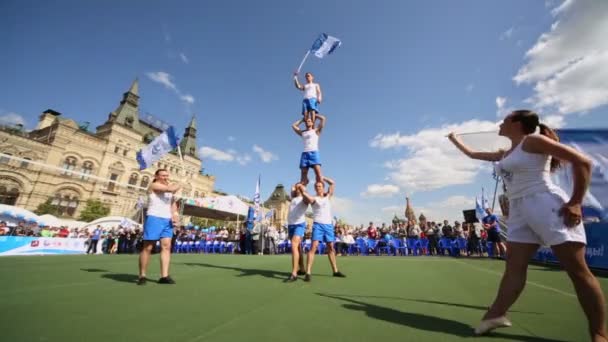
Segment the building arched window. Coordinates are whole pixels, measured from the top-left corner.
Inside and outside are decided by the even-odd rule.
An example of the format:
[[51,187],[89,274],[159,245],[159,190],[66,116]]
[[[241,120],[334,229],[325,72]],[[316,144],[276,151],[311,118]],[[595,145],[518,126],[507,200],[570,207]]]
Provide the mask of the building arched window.
[[132,189],[137,185],[138,181],[138,175],[137,173],[133,173],[129,178],[128,183],[130,189]]
[[8,186],[0,185],[0,204],[13,205],[15,205],[20,194],[20,190],[16,187],[12,187]]
[[141,182],[140,187],[145,188],[147,188],[149,185],[149,177],[147,176],[143,176]]
[[73,217],[77,209],[79,204],[79,200],[78,196],[74,191],[68,190],[65,190],[57,192],[51,201],[51,204],[57,207],[59,215]]
[[[0,163],[4,164],[8,164],[10,161],[11,160],[9,157],[12,156],[12,154],[10,153],[5,153],[3,154],[8,155],[6,156],[1,156],[0,159]],[[8,157],[7,156],[8,156],[10,156]]]
[[81,178],[83,180],[87,180],[92,172],[93,168],[93,163],[89,161],[85,161],[82,166],[81,173],[82,173]]
[[71,176],[73,171],[74,170],[75,170],[77,162],[76,158],[72,157],[68,157],[64,160],[63,167],[63,174],[67,176]]

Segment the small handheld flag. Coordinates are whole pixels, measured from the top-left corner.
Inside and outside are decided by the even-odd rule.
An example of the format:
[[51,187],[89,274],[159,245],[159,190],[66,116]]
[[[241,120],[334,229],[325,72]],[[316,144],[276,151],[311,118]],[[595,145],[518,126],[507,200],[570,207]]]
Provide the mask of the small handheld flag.
[[169,126],[167,130],[157,137],[148,145],[138,151],[136,156],[140,169],[143,170],[151,166],[155,162],[161,159],[166,154],[178,147],[178,139],[175,133],[173,126]]

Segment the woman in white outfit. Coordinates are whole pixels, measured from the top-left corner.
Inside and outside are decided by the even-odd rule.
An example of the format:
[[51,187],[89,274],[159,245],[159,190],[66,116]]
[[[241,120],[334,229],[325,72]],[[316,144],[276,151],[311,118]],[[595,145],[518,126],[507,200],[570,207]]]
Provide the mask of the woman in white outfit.
[[[505,314],[522,292],[525,285],[528,264],[540,245],[549,245],[572,281],[580,303],[588,319],[590,332],[593,341],[608,341],[608,336],[605,324],[606,317],[605,300],[598,281],[590,271],[584,258],[585,254],[586,237],[582,221],[581,203],[589,184],[592,164],[588,158],[574,149],[560,143],[556,133],[540,122],[537,113],[526,110],[517,110],[508,115],[500,126],[499,134],[510,139],[512,144],[508,151],[486,152],[476,152],[467,147],[453,132],[448,137],[461,152],[474,159],[497,162],[496,168],[506,183],[510,209],[507,223],[508,229],[508,250],[505,271],[495,300],[475,330],[475,334],[483,334],[497,328],[512,326]],[[559,188],[552,183],[549,173],[559,167],[561,161],[570,162],[574,176],[574,189],[570,198]],[[539,127],[541,134],[534,134]]]

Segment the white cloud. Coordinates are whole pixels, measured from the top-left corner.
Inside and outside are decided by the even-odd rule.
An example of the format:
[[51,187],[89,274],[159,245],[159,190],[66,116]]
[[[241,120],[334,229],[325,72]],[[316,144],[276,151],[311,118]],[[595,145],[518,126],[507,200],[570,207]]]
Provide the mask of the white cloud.
[[163,85],[167,88],[172,90],[177,91],[177,88],[175,84],[171,81],[172,76],[168,73],[161,71],[157,71],[159,72],[147,72],[146,75],[149,78],[153,81],[159,83]]
[[379,149],[388,149],[405,148],[408,153],[401,159],[387,161],[384,165],[389,171],[388,179],[407,192],[420,191],[425,191],[442,188],[447,186],[471,183],[480,170],[489,166],[478,161],[472,160],[465,156],[452,145],[445,136],[450,132],[462,133],[475,132],[490,132],[460,136],[462,140],[473,149],[484,151],[492,151],[508,146],[509,142],[495,133],[498,128],[497,123],[488,121],[472,120],[460,123],[444,125],[437,128],[428,128],[411,135],[391,134],[379,134],[370,141],[370,146]]
[[509,107],[506,106],[507,102],[508,101],[506,97],[497,96],[495,100],[497,108],[496,115],[497,113],[497,117],[503,117],[507,115],[509,113],[513,111],[513,108]]
[[400,191],[399,187],[391,184],[372,184],[367,186],[367,190],[360,193],[361,197],[390,197],[396,194]]
[[541,122],[553,129],[563,128],[566,124],[564,116],[560,115],[547,115],[549,116],[541,117]]
[[17,113],[11,112],[7,112],[7,113],[0,115],[0,124],[7,125],[25,125],[25,120],[23,116]]
[[507,99],[504,97],[497,96],[495,102],[496,100],[496,105],[498,109],[502,109],[506,103]]
[[526,100],[538,109],[556,110],[561,114],[584,112],[608,104],[608,38],[608,1],[580,1],[566,0],[552,11],[555,21],[548,32],[542,34],[533,47],[528,50],[525,56],[526,64],[522,66],[514,77],[516,84],[530,84],[534,86],[534,95]]
[[451,222],[455,220],[462,221],[463,217],[462,211],[465,210],[474,209],[474,198],[470,198],[465,196],[457,195],[446,198],[448,199],[437,202],[426,203],[424,206],[414,207],[416,215],[420,215],[421,212],[426,216],[427,220],[434,221],[442,221],[446,219]]
[[513,34],[515,29],[514,27],[511,27],[505,31],[500,35],[499,39],[502,40],[507,40],[511,38]]
[[153,81],[163,85],[167,88],[171,90],[178,96],[180,100],[184,102],[185,104],[190,105],[194,103],[196,99],[192,95],[188,94],[184,94],[178,89],[177,85],[173,82],[172,78],[173,78],[170,74],[162,71],[156,72],[147,72],[146,75]]
[[183,53],[183,52],[179,54],[179,56],[183,63],[188,64],[189,64],[189,60],[187,56]]
[[221,162],[235,162],[241,165],[246,165],[251,161],[251,157],[247,154],[240,155],[234,150],[230,150],[224,151],[208,146],[202,146],[199,150],[199,155],[201,159],[209,158],[209,159]]
[[180,95],[180,99],[186,103],[191,104],[193,104],[195,101],[194,97],[190,94]]
[[199,151],[199,155],[201,159],[205,158],[209,158],[213,160],[220,161],[226,161],[228,162],[236,160],[234,154],[216,149],[208,146],[202,146]]
[[381,208],[381,211],[386,213],[395,214],[399,215],[400,214],[404,212],[405,208],[404,206],[399,206],[395,205],[393,206],[389,206]]
[[255,153],[257,153],[261,160],[265,163],[269,163],[275,160],[278,160],[278,157],[276,155],[269,151],[264,150],[263,148],[257,145],[254,145],[252,149]]
[[244,155],[240,155],[236,157],[236,162],[240,164],[241,165],[245,165],[249,163],[252,159],[250,155],[246,154]]
[[228,141],[233,142],[237,139],[233,136],[229,136],[227,137]]

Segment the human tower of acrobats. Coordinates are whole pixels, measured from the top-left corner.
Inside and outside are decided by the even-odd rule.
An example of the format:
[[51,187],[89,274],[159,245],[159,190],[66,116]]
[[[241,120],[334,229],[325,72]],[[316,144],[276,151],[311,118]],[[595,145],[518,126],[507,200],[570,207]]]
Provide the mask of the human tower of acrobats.
[[[313,75],[309,72],[305,74],[306,81],[304,85],[300,84],[297,71],[294,75],[294,85],[305,94],[302,104],[302,118],[291,125],[295,133],[302,137],[304,147],[300,160],[301,177],[299,182],[293,185],[291,192],[291,199],[288,217],[288,231],[292,246],[292,271],[286,282],[297,281],[299,275],[304,275],[304,281],[311,282],[311,274],[314,257],[320,242],[325,242],[327,247],[327,253],[334,277],[346,277],[338,269],[336,262],[334,243],[335,239],[333,219],[330,200],[335,190],[335,182],[330,178],[323,176],[319,151],[319,138],[326,122],[325,116],[320,114],[318,108],[323,100],[320,84],[315,83]],[[301,244],[306,228],[306,221],[305,214],[310,204],[313,211],[312,244],[308,255],[306,268],[304,266],[303,250]],[[315,196],[310,195],[305,188],[309,183],[308,173],[310,168],[314,169],[315,177],[314,189]],[[327,192],[325,186],[326,182],[328,186]],[[304,129],[300,128],[304,124]]]

